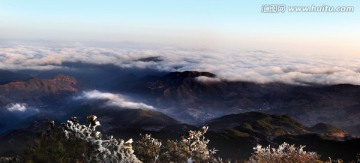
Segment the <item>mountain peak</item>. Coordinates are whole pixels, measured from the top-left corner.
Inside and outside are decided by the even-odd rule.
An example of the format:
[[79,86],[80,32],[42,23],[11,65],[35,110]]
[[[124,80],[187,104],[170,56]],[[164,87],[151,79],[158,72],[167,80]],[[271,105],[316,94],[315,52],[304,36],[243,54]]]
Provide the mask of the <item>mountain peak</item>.
[[310,130],[317,133],[321,133],[330,135],[334,136],[343,137],[346,135],[346,132],[343,130],[333,125],[325,123],[319,123],[310,128]]
[[209,72],[192,71],[184,71],[182,72],[172,72],[166,75],[165,74],[165,78],[195,78],[200,76],[204,76],[212,78],[216,77],[216,75]]
[[70,76],[68,76],[61,74],[57,74],[59,75],[54,76],[53,80],[56,81],[64,81],[68,82],[72,84],[76,84],[77,83],[76,79]]

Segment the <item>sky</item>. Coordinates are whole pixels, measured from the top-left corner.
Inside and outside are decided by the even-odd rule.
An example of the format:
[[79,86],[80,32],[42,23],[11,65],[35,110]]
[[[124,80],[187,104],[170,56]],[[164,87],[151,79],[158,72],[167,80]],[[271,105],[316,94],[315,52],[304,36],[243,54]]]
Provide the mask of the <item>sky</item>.
[[[279,0],[177,0],[127,0],[109,0],[105,1],[93,0],[56,0],[52,1],[46,0],[0,0],[0,40],[4,41],[42,40],[66,42],[99,42],[103,43],[122,42],[131,42],[180,47],[252,50],[274,51],[289,54],[294,54],[344,56],[360,56],[360,13],[359,9],[360,1],[356,0],[293,0],[289,1]],[[303,6],[318,5],[341,6],[354,6],[355,11],[348,13],[288,13],[262,13],[262,6],[268,4],[283,4],[287,6],[298,5]]]

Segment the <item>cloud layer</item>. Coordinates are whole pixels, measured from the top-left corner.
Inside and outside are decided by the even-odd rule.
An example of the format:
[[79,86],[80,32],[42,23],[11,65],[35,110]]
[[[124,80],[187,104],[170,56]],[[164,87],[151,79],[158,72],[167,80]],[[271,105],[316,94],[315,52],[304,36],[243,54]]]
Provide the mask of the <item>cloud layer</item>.
[[112,106],[116,106],[121,108],[132,109],[137,109],[152,110],[156,109],[152,106],[141,103],[131,101],[122,95],[105,92],[102,92],[95,90],[91,91],[89,91],[83,92],[79,97],[78,95],[75,99],[97,100],[104,100],[106,101],[105,105]]
[[[64,68],[61,63],[68,62],[80,62],[98,64],[113,64],[120,67],[131,68],[149,68],[164,71],[184,71],[188,70],[207,71],[214,73],[222,80],[240,81],[251,81],[260,83],[279,82],[294,84],[342,84],[346,83],[360,85],[360,58],[324,57],[317,57],[309,55],[303,55],[299,56],[261,51],[248,51],[244,52],[234,51],[221,51],[198,49],[155,48],[142,49],[118,48],[99,48],[79,46],[67,47],[40,46],[10,45],[6,47],[0,47],[0,69],[45,69]],[[204,81],[209,79],[202,78],[198,80]],[[157,58],[153,61],[151,58]]]

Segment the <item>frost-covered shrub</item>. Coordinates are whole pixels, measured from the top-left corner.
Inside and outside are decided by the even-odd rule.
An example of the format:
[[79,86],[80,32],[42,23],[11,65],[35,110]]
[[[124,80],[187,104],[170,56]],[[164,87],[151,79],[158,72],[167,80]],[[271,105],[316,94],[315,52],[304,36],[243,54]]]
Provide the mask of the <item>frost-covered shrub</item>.
[[52,121],[52,128],[45,133],[42,133],[39,138],[35,141],[34,145],[27,150],[24,158],[26,161],[43,162],[130,162],[134,163],[141,162],[134,154],[132,147],[132,139],[126,141],[119,139],[120,140],[115,139],[111,136],[106,139],[102,139],[102,134],[98,131],[96,131],[96,127],[100,125],[100,123],[95,115],[87,116],[88,126],[79,124],[77,118],[73,117],[65,123],[63,123],[61,127],[56,127]]
[[136,156],[145,162],[174,162],[179,163],[194,162],[198,163],[207,162],[212,163],[223,162],[220,158],[216,159],[214,156],[217,150],[213,149],[208,149],[207,144],[208,146],[209,140],[205,139],[204,135],[207,131],[209,127],[204,127],[198,131],[189,131],[187,136],[182,137],[181,141],[167,140],[164,146],[158,139],[152,138],[149,134],[140,135],[140,140],[135,143],[135,152]]
[[300,163],[311,163],[318,162],[318,161],[320,157],[316,152],[310,152],[304,151],[305,146],[295,147],[294,145],[290,145],[286,143],[282,143],[278,148],[270,148],[270,146],[264,148],[260,145],[256,145],[258,146],[254,148],[254,152],[253,155],[249,158],[248,163]]
[[197,131],[189,131],[187,136],[183,138],[179,141],[168,140],[165,147],[167,149],[162,153],[161,158],[161,162],[216,162],[221,162],[221,159],[215,159],[214,154],[218,151],[214,149],[208,149],[207,144],[208,146],[209,140],[205,139],[204,135],[207,131],[209,127],[203,127],[201,130]]
[[[88,125],[80,125],[76,117],[73,117],[60,126],[55,126],[55,122],[51,121],[49,130],[40,134],[33,144],[25,153],[22,157],[21,162],[57,162],[62,163],[75,162],[79,163],[86,162],[125,163],[136,163],[145,162],[160,163],[164,162],[185,163],[216,163],[225,162],[215,156],[217,150],[208,148],[209,140],[204,136],[209,127],[204,127],[197,131],[189,131],[187,135],[182,137],[179,141],[169,140],[164,144],[147,134],[141,135],[139,140],[134,143],[134,149],[132,145],[133,141],[131,138],[127,141],[116,139],[111,136],[103,136],[96,128],[101,125],[96,116],[92,115],[87,117]],[[259,145],[254,148],[254,152],[247,162],[252,163],[306,163],[319,162],[319,155],[314,152],[308,152],[304,151],[304,146],[297,147],[284,143],[277,148],[263,147]],[[331,160],[327,162],[335,162]]]
[[83,154],[87,152],[88,147],[90,144],[85,141],[81,140],[80,138],[72,137],[72,139],[67,139],[63,127],[55,127],[54,121],[50,121],[51,127],[48,131],[39,133],[33,144],[29,148],[25,150],[24,154],[22,157],[23,162],[61,162],[59,163],[66,162],[85,162],[85,157],[84,159]]
[[147,134],[144,135],[140,134],[140,140],[137,141],[134,145],[135,153],[137,157],[141,160],[148,162],[159,162],[159,158],[162,145],[162,143],[158,140],[154,138],[151,137],[151,135]]
[[76,118],[74,118],[63,125],[64,127],[64,132],[68,140],[73,138],[80,139],[89,143],[90,143],[88,150],[84,155],[87,162],[140,162],[136,157],[132,148],[132,139],[127,141],[114,139],[112,136],[107,137],[107,139],[101,139],[101,133],[98,131],[96,131],[96,127],[100,125],[100,122],[98,121],[96,116],[92,115],[87,117],[87,121],[89,122],[89,126],[81,125],[78,123]]

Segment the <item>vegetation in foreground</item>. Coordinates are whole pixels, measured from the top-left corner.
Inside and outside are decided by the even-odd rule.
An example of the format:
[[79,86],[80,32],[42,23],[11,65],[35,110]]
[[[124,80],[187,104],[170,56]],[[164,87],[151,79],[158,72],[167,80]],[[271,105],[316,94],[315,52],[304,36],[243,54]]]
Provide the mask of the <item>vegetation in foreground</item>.
[[[147,134],[141,135],[139,140],[135,142],[131,139],[126,141],[121,139],[116,139],[111,136],[106,136],[96,130],[100,123],[95,115],[91,115],[87,117],[88,125],[81,125],[76,117],[74,117],[59,126],[55,125],[54,121],[49,122],[50,126],[48,130],[39,134],[34,143],[21,156],[14,158],[1,158],[0,162],[26,162],[30,163],[35,162],[57,162],[61,163],[76,162],[80,163],[85,162],[109,162],[132,163],[149,162],[160,163],[164,162],[193,163],[199,163],[208,162],[212,163],[231,162],[240,162],[232,160],[226,160],[216,156],[217,149],[208,149],[209,140],[204,136],[209,128],[205,126],[198,131],[190,131],[179,140],[168,140],[164,143],[154,138]],[[304,150],[305,146],[298,147],[283,142],[278,148],[264,147],[260,145],[256,146],[252,155],[244,162],[253,163],[301,163],[334,162],[342,162],[342,160],[330,160],[320,161],[320,155],[315,152],[309,152]],[[352,162],[360,162],[360,154],[357,160]]]

